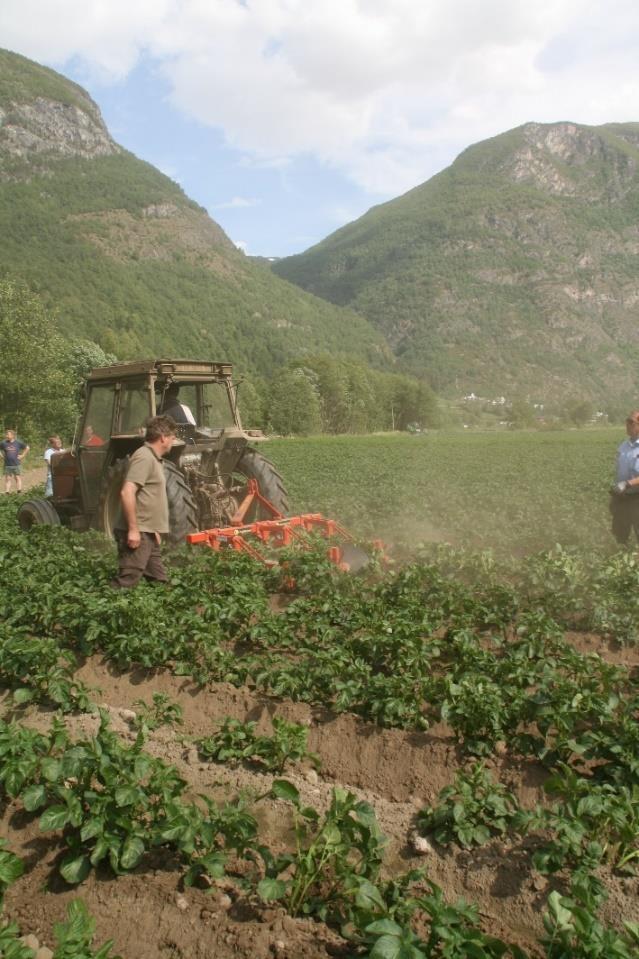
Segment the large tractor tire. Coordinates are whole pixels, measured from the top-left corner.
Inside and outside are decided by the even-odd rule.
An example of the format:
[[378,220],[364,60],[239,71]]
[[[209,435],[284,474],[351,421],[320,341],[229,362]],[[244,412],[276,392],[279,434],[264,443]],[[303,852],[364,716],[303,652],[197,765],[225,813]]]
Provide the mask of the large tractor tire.
[[[234,485],[240,477],[257,480],[260,492],[264,498],[271,502],[283,515],[287,515],[289,510],[288,495],[281,476],[273,464],[260,453],[253,449],[246,449],[235,468],[233,480]],[[272,519],[271,515],[261,507],[253,507],[246,516],[246,521],[251,522],[262,519]]]
[[59,515],[54,507],[48,500],[42,499],[25,501],[18,510],[18,521],[20,528],[24,531],[28,531],[34,526],[40,525],[57,526],[61,526],[61,520]]
[[[198,527],[196,506],[189,487],[181,471],[171,462],[164,459],[163,463],[169,512],[169,532],[165,540],[171,546],[178,546],[184,542],[187,534],[196,531]],[[116,461],[107,473],[104,490],[100,503],[100,527],[107,536],[112,537],[116,521],[120,511],[120,493],[128,467],[129,459],[127,457]]]
[[101,531],[108,537],[114,539],[115,524],[120,512],[120,493],[128,467],[129,458],[125,457],[115,461],[108,470],[106,474],[98,508],[98,525]]
[[172,462],[164,460],[163,464],[164,468],[168,503],[169,507],[169,533],[167,539],[170,546],[177,546],[183,543],[187,535],[198,530],[198,517],[196,504],[189,486],[180,470]]

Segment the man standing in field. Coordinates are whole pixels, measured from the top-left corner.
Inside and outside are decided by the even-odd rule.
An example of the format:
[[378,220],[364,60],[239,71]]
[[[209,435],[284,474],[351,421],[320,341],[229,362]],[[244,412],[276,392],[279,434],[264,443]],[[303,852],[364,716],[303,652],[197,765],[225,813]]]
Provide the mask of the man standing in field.
[[618,446],[616,464],[616,481],[611,490],[610,510],[612,517],[612,533],[619,544],[627,544],[632,529],[639,541],[639,411],[635,410],[626,417],[626,431],[628,438]]
[[0,442],[0,450],[3,455],[4,461],[5,493],[10,493],[10,489],[11,479],[13,478],[15,485],[16,492],[20,493],[22,489],[21,472],[21,462],[29,451],[30,447],[16,436],[15,431],[7,428],[4,441]]
[[167,577],[160,551],[161,535],[169,532],[169,513],[162,459],[170,450],[176,436],[176,423],[171,417],[161,415],[150,419],[146,427],[145,442],[131,457],[120,495],[121,514],[116,524],[115,534],[118,547],[119,570],[117,576],[110,582],[113,588],[129,588],[135,586],[142,577],[155,582],[167,582]]

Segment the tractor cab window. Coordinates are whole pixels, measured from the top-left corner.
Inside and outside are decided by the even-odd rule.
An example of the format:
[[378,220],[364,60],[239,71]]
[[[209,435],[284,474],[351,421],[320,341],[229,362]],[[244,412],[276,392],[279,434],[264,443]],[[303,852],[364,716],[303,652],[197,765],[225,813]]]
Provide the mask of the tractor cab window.
[[234,419],[227,388],[225,383],[207,383],[202,386],[202,400],[201,421],[198,425],[209,428],[216,429],[231,427],[235,425]]
[[99,386],[91,388],[88,399],[86,414],[80,439],[80,445],[94,447],[103,445],[108,441],[111,435],[111,427],[113,407],[114,391],[112,386]]
[[121,384],[119,411],[116,433],[121,434],[135,434],[140,435],[144,433],[147,421],[151,415],[150,392],[146,382],[136,381],[126,381]]
[[84,502],[89,511],[95,510],[98,504],[102,474],[105,468],[110,439],[112,432],[112,418],[115,393],[112,385],[90,387],[86,411],[79,440],[79,470]]

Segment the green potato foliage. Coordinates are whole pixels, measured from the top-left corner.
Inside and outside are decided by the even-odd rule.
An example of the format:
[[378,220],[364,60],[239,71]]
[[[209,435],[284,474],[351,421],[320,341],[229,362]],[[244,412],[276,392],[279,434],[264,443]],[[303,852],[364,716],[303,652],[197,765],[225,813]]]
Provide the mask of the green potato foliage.
[[307,759],[315,765],[319,765],[319,758],[307,750],[308,728],[300,724],[288,721],[280,717],[273,717],[273,734],[269,736],[255,735],[256,723],[250,721],[245,723],[227,716],[222,722],[219,729],[214,735],[196,740],[201,757],[218,762],[227,762],[235,764],[245,761],[253,762],[271,772],[281,773],[287,763],[296,763]]
[[518,807],[515,797],[502,785],[494,780],[481,763],[476,763],[467,771],[458,772],[452,785],[441,790],[436,805],[418,812],[417,824],[422,835],[432,834],[436,841],[443,844],[454,842],[466,848],[488,842],[492,837],[507,833],[514,822]]

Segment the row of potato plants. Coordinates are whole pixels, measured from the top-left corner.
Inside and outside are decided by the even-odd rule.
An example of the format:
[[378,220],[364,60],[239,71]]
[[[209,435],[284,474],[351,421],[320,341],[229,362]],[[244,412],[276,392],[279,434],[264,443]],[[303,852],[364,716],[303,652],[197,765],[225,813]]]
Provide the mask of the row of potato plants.
[[[533,756],[548,765],[553,794],[563,797],[555,810],[515,811],[507,825],[520,829],[550,831],[554,839],[536,852],[534,865],[550,874],[566,868],[574,870],[573,906],[591,916],[606,892],[595,874],[605,858],[617,868],[631,868],[636,857],[637,695],[635,676],[596,657],[581,656],[562,638],[565,627],[588,628],[604,608],[610,624],[623,624],[617,638],[632,642],[636,619],[633,597],[639,573],[633,554],[595,555],[557,549],[514,566],[487,555],[439,548],[396,570],[372,569],[365,578],[343,577],[316,554],[288,557],[286,571],[267,571],[243,558],[184,553],[174,562],[170,592],[143,587],[133,593],[112,595],[106,584],[114,560],[111,551],[100,538],[80,538],[62,530],[38,530],[32,538],[17,538],[4,512],[0,541],[12,545],[0,586],[8,613],[0,635],[0,681],[14,690],[14,702],[51,701],[65,710],[88,708],[88,691],[74,679],[75,658],[98,649],[120,665],[169,666],[202,682],[213,679],[252,684],[268,693],[352,711],[380,724],[419,728],[444,718],[468,755],[486,755],[504,741],[517,756]],[[292,578],[297,586],[283,614],[271,613],[270,592],[289,586]],[[139,846],[127,846],[126,860]]]
[[[340,787],[334,788],[329,808],[323,816],[303,803],[292,782],[274,779],[268,793],[256,798],[288,802],[296,842],[291,851],[275,854],[259,841],[256,819],[243,800],[219,806],[204,796],[199,804],[184,798],[186,785],[173,768],[143,751],[144,733],[140,732],[132,745],[122,742],[109,728],[106,716],[101,714],[98,732],[88,740],[72,741],[62,721],[56,719],[49,734],[38,733],[18,723],[0,723],[1,784],[6,797],[38,817],[41,832],[62,832],[68,852],[58,868],[67,882],[78,885],[103,859],[116,875],[136,868],[159,848],[162,866],[182,869],[185,884],[231,876],[245,895],[283,902],[292,915],[314,916],[337,928],[352,945],[352,956],[370,959],[500,957],[527,959],[524,950],[481,931],[476,909],[464,902],[446,903],[440,888],[419,870],[385,882],[380,876],[385,843],[371,806]],[[547,934],[541,941],[547,957],[609,956],[621,959],[636,955],[639,927],[626,922],[624,934],[603,926],[594,915],[583,887],[573,880],[570,898],[551,893],[545,918]],[[111,942],[95,953],[89,951],[93,928],[84,908],[76,904],[74,928],[86,951],[56,951],[56,959],[109,956]],[[0,893],[22,873],[22,862],[8,850],[0,851]],[[5,923],[0,932],[6,955],[26,959],[33,954],[20,944],[15,924]],[[426,937],[415,932],[415,920],[427,921]]]
[[[38,814],[41,832],[62,832],[68,851],[58,866],[65,881],[77,885],[103,860],[116,875],[136,868],[155,850],[162,850],[161,864],[181,868],[186,886],[207,877],[210,882],[229,873],[246,894],[256,895],[264,901],[283,901],[292,915],[312,915],[338,927],[351,942],[358,956],[384,956],[385,943],[410,944],[414,956],[463,955],[465,946],[475,944],[484,956],[500,956],[509,951],[507,945],[480,932],[475,911],[463,903],[448,907],[439,889],[431,882],[428,893],[413,900],[399,895],[420,877],[415,873],[393,882],[379,881],[384,844],[372,807],[337,786],[325,816],[302,804],[296,788],[286,780],[274,780],[267,794],[257,799],[285,800],[291,809],[296,842],[293,851],[275,854],[259,841],[256,818],[242,800],[220,806],[203,796],[198,803],[184,799],[186,785],[173,768],[144,752],[142,732],[133,745],[126,745],[111,731],[103,714],[96,735],[85,741],[71,741],[62,721],[55,721],[50,734],[38,733],[18,723],[0,723],[1,786],[6,796],[28,813]],[[409,920],[420,909],[432,917],[429,941],[423,944],[412,931]],[[6,851],[0,872],[9,881],[21,874],[20,860]],[[455,942],[455,951],[440,953],[439,944]],[[250,868],[237,869],[237,859]],[[511,955],[524,956],[516,948]]]

